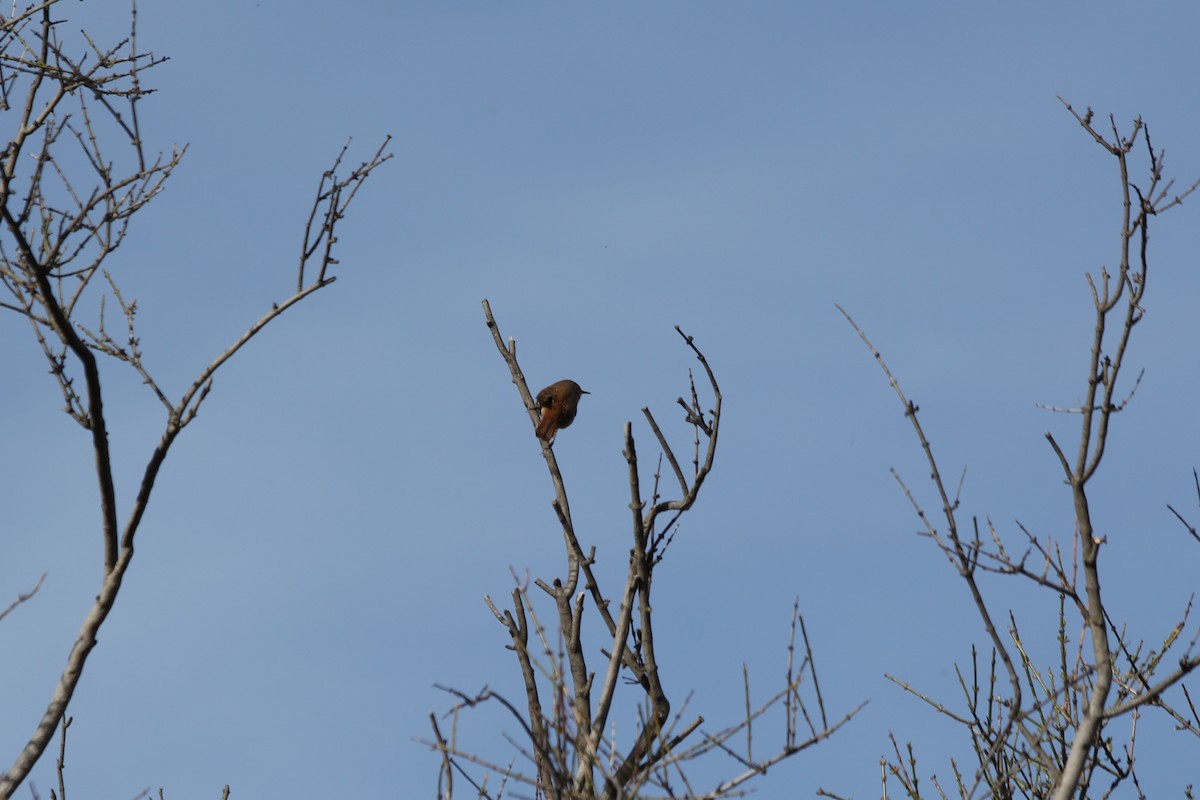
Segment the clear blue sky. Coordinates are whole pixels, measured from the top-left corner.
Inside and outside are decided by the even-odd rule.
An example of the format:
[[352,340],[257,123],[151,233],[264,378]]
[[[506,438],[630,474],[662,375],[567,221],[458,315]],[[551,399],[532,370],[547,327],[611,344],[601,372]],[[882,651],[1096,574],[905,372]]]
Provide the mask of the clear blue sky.
[[[692,363],[671,326],[693,333],[722,381],[727,411],[716,468],[655,584],[666,689],[715,725],[738,714],[744,661],[760,698],[782,681],[789,609],[799,595],[833,714],[872,701],[834,740],[777,768],[758,784],[761,798],[808,797],[819,786],[861,798],[877,796],[888,731],[917,746],[923,772],[949,779],[948,755],[965,759],[955,728],[883,678],[886,671],[957,703],[953,664],[986,642],[963,587],[927,540],[887,468],[896,467],[931,510],[936,508],[917,445],[884,378],[833,305],[843,304],[869,332],[917,403],[947,473],[967,468],[963,513],[1069,539],[1072,507],[1043,432],[1071,437],[1078,421],[1034,408],[1079,402],[1092,324],[1084,273],[1116,259],[1119,186],[1114,166],[1055,99],[1146,121],[1181,181],[1200,177],[1200,12],[1189,4],[741,3],[312,3],[139,0],[140,42],[171,60],[146,77],[160,91],[145,104],[141,131],[153,150],[189,143],[184,164],[108,266],[137,301],[147,366],[173,395],[291,285],[301,229],[318,177],[349,135],[359,161],[391,133],[395,158],[370,179],[341,230],[339,281],[282,318],[219,376],[212,396],[171,453],[140,535],[136,560],[70,709],[69,792],[126,798],[149,786],[176,798],[216,797],[227,782],[237,798],[433,796],[438,760],[414,740],[449,703],[431,684],[520,693],[515,664],[482,596],[508,597],[512,569],[552,579],[564,564],[548,478],[527,419],[481,317],[486,296],[535,387],[569,376],[593,392],[557,447],[581,538],[598,546],[603,574],[619,575],[629,544],[621,428],[633,419],[643,455],[653,452],[640,407],[670,421]],[[67,418],[26,322],[1,315],[0,600],[49,575],[39,596],[0,625],[0,756],[6,769],[38,718],[100,579],[101,545],[87,436]],[[1111,610],[1156,647],[1195,590],[1199,553],[1164,504],[1195,510],[1199,221],[1195,202],[1155,221],[1151,285],[1129,362],[1147,373],[1093,488]],[[163,423],[160,407],[133,375],[112,364],[105,373],[122,513]],[[1143,789],[1169,797],[1196,780],[1196,743],[1153,714],[1140,722]],[[1014,607],[1032,635],[1052,609],[1048,594],[988,580],[999,611]],[[124,30],[120,4],[64,2],[56,13],[104,38]],[[504,760],[510,751],[481,715],[478,746]],[[52,756],[33,775],[44,797],[53,782]]]

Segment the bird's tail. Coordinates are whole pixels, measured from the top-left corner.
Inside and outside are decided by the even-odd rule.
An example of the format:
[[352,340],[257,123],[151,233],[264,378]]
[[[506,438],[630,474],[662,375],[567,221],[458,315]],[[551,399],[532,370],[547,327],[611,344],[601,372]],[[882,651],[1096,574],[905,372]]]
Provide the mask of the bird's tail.
[[554,438],[558,428],[558,422],[557,415],[547,410],[543,412],[543,416],[536,429],[536,434],[538,438],[548,442]]

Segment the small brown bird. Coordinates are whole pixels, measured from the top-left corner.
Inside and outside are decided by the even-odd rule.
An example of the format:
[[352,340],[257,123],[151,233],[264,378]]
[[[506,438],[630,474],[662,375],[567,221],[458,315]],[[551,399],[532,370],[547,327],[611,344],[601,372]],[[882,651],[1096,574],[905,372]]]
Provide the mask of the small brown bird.
[[541,420],[536,429],[536,436],[547,442],[552,442],[559,429],[569,427],[575,418],[581,396],[588,393],[572,380],[564,379],[550,385],[540,391],[537,396],[537,406],[541,412]]

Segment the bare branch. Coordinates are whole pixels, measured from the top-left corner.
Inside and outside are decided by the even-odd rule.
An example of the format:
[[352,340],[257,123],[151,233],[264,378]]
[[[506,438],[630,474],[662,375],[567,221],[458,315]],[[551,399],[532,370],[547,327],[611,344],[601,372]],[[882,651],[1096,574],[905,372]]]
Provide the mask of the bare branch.
[[[212,386],[212,374],[282,311],[333,280],[323,273],[330,264],[334,228],[367,175],[388,158],[383,148],[343,180],[329,172],[329,185],[336,190],[319,233],[326,245],[319,279],[267,314],[205,369],[179,402],[173,404],[148,371],[135,328],[136,301],[126,301],[116,281],[101,265],[123,243],[132,217],[161,192],[187,148],[148,158],[141,136],[137,104],[153,92],[142,85],[142,73],[166,60],[138,49],[136,5],[131,8],[130,35],[111,47],[102,47],[83,33],[88,52],[78,58],[59,40],[49,1],[0,21],[0,88],[5,106],[19,86],[24,93],[12,135],[0,157],[0,282],[13,300],[0,306],[26,317],[64,397],[67,413],[90,433],[98,488],[104,575],[95,602],[85,618],[44,714],[10,770],[0,777],[0,798],[10,797],[41,756],[63,718],[102,625],[111,612],[133,555],[134,539],[160,469],[176,436],[193,418]],[[164,407],[167,418],[162,437],[149,456],[125,525],[120,527],[98,355],[131,366]],[[78,319],[79,304],[98,273],[103,275],[125,318],[125,333],[114,336],[105,320],[106,300],[102,294],[96,323]],[[124,144],[114,156],[106,141],[113,137]],[[73,157],[63,157],[63,149],[78,148]]]
[[43,584],[46,577],[46,573],[42,573],[34,587],[26,593],[18,593],[17,599],[10,604],[7,608],[0,612],[0,621],[2,621],[5,617],[19,606],[34,597]]
[[[1132,781],[1140,796],[1134,756],[1138,721],[1143,708],[1162,708],[1180,727],[1200,735],[1200,723],[1185,686],[1182,691],[1192,718],[1169,704],[1165,693],[1200,665],[1190,646],[1174,668],[1161,675],[1170,648],[1180,641],[1188,615],[1168,632],[1160,649],[1148,650],[1115,622],[1102,600],[1099,555],[1105,539],[1096,533],[1087,486],[1105,458],[1114,416],[1130,407],[1146,373],[1140,371],[1128,389],[1118,387],[1133,330],[1146,314],[1143,298],[1148,284],[1149,219],[1182,202],[1200,185],[1200,181],[1177,193],[1164,174],[1164,153],[1154,149],[1147,126],[1138,118],[1124,134],[1110,115],[1107,126],[1097,127],[1091,108],[1082,113],[1062,103],[1092,139],[1114,158],[1121,181],[1120,247],[1115,266],[1085,276],[1094,307],[1094,323],[1082,402],[1075,407],[1037,405],[1050,411],[1080,415],[1078,447],[1070,457],[1055,434],[1045,433],[1070,491],[1075,524],[1069,561],[1053,539],[1038,537],[1017,523],[1026,541],[1023,552],[1010,552],[989,517],[986,538],[973,517],[974,537],[964,538],[956,521],[962,485],[950,500],[914,404],[907,398],[880,355],[854,321],[840,308],[886,375],[915,430],[943,507],[947,528],[941,532],[931,524],[907,486],[896,476],[922,523],[923,534],[933,539],[969,586],[978,613],[993,643],[990,676],[980,676],[973,647],[971,675],[955,668],[969,713],[961,712],[893,677],[893,681],[966,729],[979,766],[972,781],[951,761],[959,795],[1051,797],[1110,796],[1121,782]],[[1040,670],[1019,635],[1015,615],[1009,612],[1012,659],[999,637],[974,576],[979,569],[1002,575],[1016,575],[1058,596],[1058,664]],[[895,778],[910,796],[922,796],[912,745],[903,753],[893,737],[894,760],[884,759],[884,795],[889,778]],[[1144,138],[1149,177],[1139,186],[1130,176],[1130,159],[1140,136]],[[1131,724],[1124,745],[1116,745],[1107,725],[1126,714]],[[998,662],[1003,662],[1013,696],[997,691]],[[1197,541],[1200,535],[1172,505],[1167,507]],[[1077,630],[1067,625],[1068,608],[1079,613]],[[938,795],[946,795],[936,778],[931,780]],[[1193,472],[1199,498],[1200,476]]]
[[[555,493],[551,506],[562,529],[567,558],[567,578],[533,581],[553,600],[557,615],[558,651],[553,654],[540,626],[546,665],[538,669],[529,651],[526,616],[534,613],[525,595],[514,592],[514,612],[501,611],[488,599],[489,611],[509,631],[525,683],[528,709],[521,722],[527,741],[508,741],[536,766],[535,792],[550,797],[622,798],[639,796],[643,786],[656,786],[667,796],[675,796],[674,780],[681,780],[691,797],[730,797],[753,775],[825,738],[856,713],[831,726],[826,724],[825,708],[804,621],[795,610],[788,653],[788,685],[758,710],[751,709],[747,677],[746,714],[741,722],[690,746],[685,743],[703,722],[701,717],[685,723],[682,708],[673,712],[660,675],[651,598],[654,570],[661,560],[681,514],[692,507],[714,461],[723,400],[712,369],[692,338],[676,328],[705,370],[715,400],[712,409],[703,409],[693,374],[689,372],[691,401],[679,400],[695,439],[694,478],[689,482],[667,436],[647,407],[642,410],[661,451],[648,501],[644,494],[632,424],[626,423],[623,452],[627,463],[632,535],[628,569],[615,616],[592,571],[596,548],[585,554],[576,535],[576,524],[571,516],[563,477],[550,441],[540,442]],[[683,767],[687,762],[713,751],[729,754],[748,772],[705,794],[694,789]],[[540,413],[516,357],[516,340],[504,339],[487,300],[483,301],[484,317],[500,356],[504,359],[532,425],[536,428]],[[607,662],[601,683],[587,670],[583,618],[590,595],[611,640],[601,651]],[[618,678],[623,667],[630,672],[626,684],[640,691],[637,727],[619,748],[615,733],[606,736],[622,684]],[[785,741],[781,749],[762,761],[754,756],[752,731],[755,719],[778,705],[785,711]],[[430,744],[442,754],[442,786],[459,759],[496,773],[501,768],[494,762],[458,750],[438,731]],[[682,496],[665,500],[659,495],[663,459],[671,465]],[[799,693],[802,678],[807,680],[819,709],[820,731],[815,727]],[[803,742],[795,735],[796,719],[802,713],[813,735]],[[736,754],[729,743],[745,727],[748,754]],[[803,637],[805,656],[798,669],[793,661],[797,629]],[[658,525],[658,515],[671,511],[666,524]],[[542,704],[542,697],[554,697],[548,711]],[[575,592],[581,575],[587,590]],[[700,438],[707,442],[702,457]]]

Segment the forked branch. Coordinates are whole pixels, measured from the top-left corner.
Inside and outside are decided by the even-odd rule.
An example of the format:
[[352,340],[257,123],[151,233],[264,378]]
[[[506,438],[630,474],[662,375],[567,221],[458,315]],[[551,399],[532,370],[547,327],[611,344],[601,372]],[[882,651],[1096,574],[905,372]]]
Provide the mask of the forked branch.
[[[100,527],[103,546],[103,579],[42,717],[9,771],[0,777],[0,800],[11,796],[41,756],[65,714],[100,629],[113,608],[134,551],[134,541],[160,469],[176,436],[192,421],[211,388],[214,374],[261,330],[289,308],[335,279],[328,275],[337,225],[366,177],[389,158],[386,139],[374,156],[343,177],[337,173],[345,148],[322,179],[314,205],[319,223],[305,226],[298,291],[274,306],[206,367],[178,401],[172,402],[147,369],[135,327],[136,301],[126,300],[113,277],[100,266],[123,242],[132,216],[158,195],[183,156],[183,149],[148,159],[141,137],[137,104],[152,92],[141,84],[141,73],[165,60],[137,49],[136,10],[131,14],[131,36],[105,51],[83,35],[93,53],[74,59],[58,38],[58,22],[51,18],[53,0],[9,18],[0,18],[0,83],[6,101],[24,89],[14,132],[0,158],[0,283],[12,298],[0,306],[27,318],[65,399],[67,412],[90,433],[100,498]],[[147,461],[125,524],[120,526],[98,356],[110,358],[134,369],[164,406],[167,418],[162,436]],[[99,320],[90,323],[77,318],[81,301],[97,274],[103,274],[125,320],[126,335],[113,337],[104,318],[107,303],[101,296]],[[319,258],[315,279],[305,285],[305,263]],[[106,144],[109,136],[125,143],[114,157]],[[67,158],[61,148],[76,146],[84,158]]]

